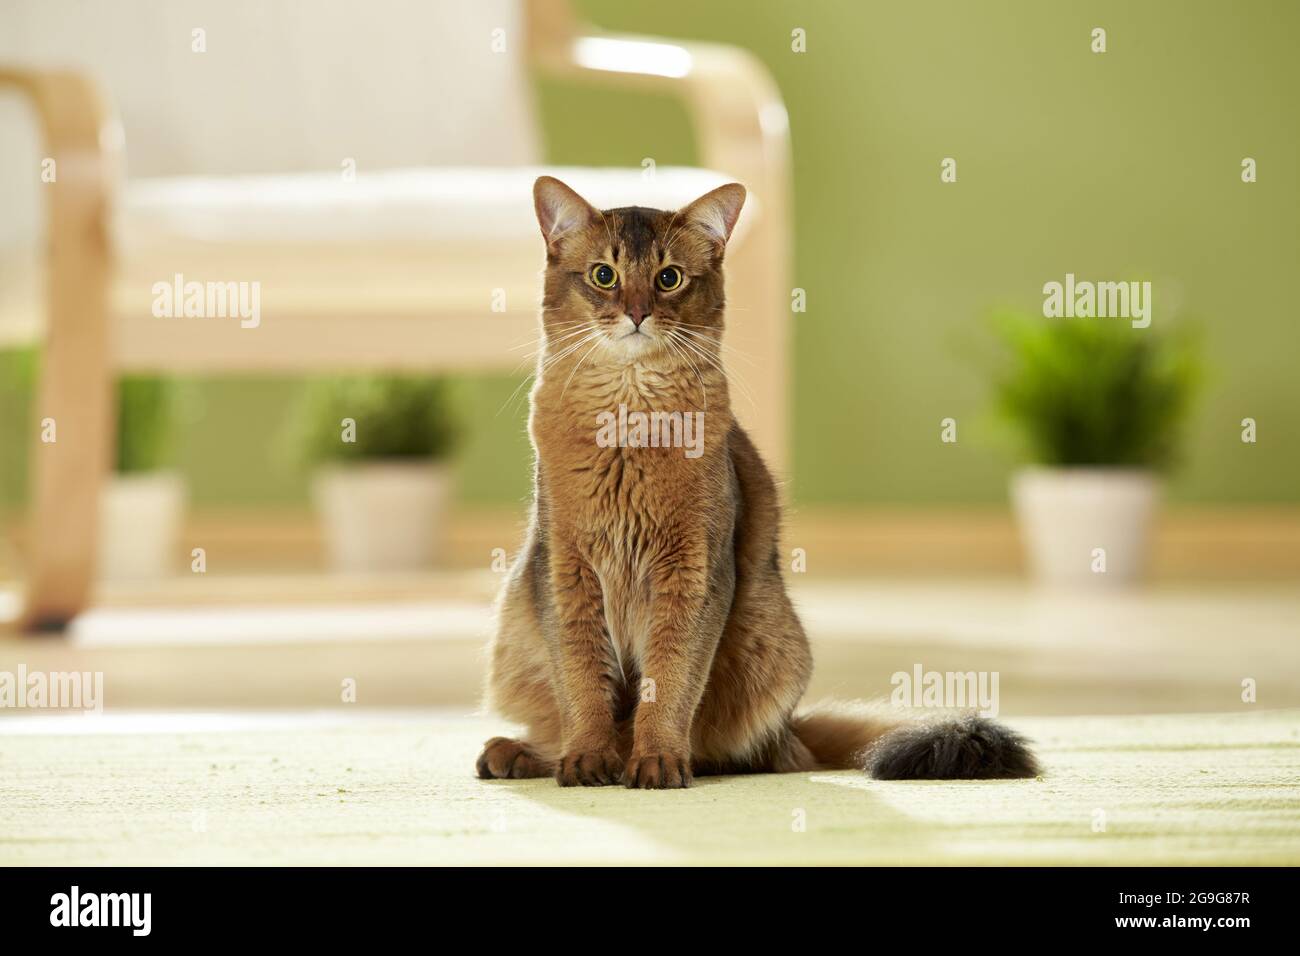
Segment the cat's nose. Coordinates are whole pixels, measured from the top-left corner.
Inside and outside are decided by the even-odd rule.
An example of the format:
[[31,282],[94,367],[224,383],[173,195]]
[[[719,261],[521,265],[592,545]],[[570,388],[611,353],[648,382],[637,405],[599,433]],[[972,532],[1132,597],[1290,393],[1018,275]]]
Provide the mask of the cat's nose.
[[634,327],[639,328],[642,323],[650,314],[650,307],[648,303],[633,303],[626,307],[625,314],[634,322]]

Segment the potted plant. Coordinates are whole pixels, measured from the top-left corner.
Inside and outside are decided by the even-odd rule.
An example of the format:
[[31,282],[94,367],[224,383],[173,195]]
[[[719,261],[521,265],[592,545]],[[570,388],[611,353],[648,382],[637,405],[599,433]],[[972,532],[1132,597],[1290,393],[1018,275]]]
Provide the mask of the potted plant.
[[1185,331],[1132,327],[1128,322],[1093,318],[1057,319],[1004,315],[997,320],[1008,359],[996,383],[997,408],[1018,431],[1032,464],[1013,474],[1011,498],[1032,571],[1039,580],[1050,585],[1099,586],[1130,583],[1140,578],[1145,568],[1151,521],[1161,493],[1161,476],[1176,460],[1183,424],[1198,377],[1195,349]]
[[108,580],[140,580],[161,578],[176,570],[180,535],[186,504],[186,489],[183,477],[176,469],[164,467],[172,447],[175,391],[170,381],[148,376],[123,376],[117,383],[117,440],[114,472],[107,482],[102,495],[99,546],[99,575]]
[[26,346],[7,346],[0,349],[0,463],[0,533],[0,577],[16,576],[21,564],[20,530],[23,524],[17,517],[28,492],[28,469],[26,465],[32,442],[31,430],[35,417],[34,385],[36,377],[36,349]]
[[412,570],[432,565],[439,553],[452,477],[446,462],[458,435],[447,383],[441,379],[404,376],[354,376],[315,381],[307,390],[304,409],[305,451],[316,467],[311,492],[320,517],[330,564],[337,570],[353,572]]

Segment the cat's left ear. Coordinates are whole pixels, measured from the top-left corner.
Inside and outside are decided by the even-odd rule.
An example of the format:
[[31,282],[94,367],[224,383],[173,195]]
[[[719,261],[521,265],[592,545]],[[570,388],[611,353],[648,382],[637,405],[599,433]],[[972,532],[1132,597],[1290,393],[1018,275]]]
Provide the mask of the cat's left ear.
[[555,251],[560,240],[568,233],[595,220],[600,214],[576,192],[560,180],[549,176],[541,176],[535,181],[534,188],[535,209],[540,228],[549,251]]
[[731,183],[719,187],[703,195],[682,210],[682,215],[689,221],[699,226],[721,247],[727,243],[738,219],[746,198],[746,189],[738,183]]

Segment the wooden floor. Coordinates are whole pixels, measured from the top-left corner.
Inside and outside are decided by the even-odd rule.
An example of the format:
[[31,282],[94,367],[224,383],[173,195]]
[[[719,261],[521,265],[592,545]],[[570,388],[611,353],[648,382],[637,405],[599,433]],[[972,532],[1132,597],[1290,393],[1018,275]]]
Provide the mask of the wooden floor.
[[[1300,655],[1295,651],[1300,589],[1285,583],[1210,583],[1154,586],[1134,593],[1044,594],[1013,578],[900,579],[865,576],[835,579],[794,575],[792,594],[812,643],[815,665],[809,698],[887,698],[895,673],[924,670],[998,673],[1001,712],[1010,715],[1196,713],[1244,710],[1243,682],[1253,682],[1260,707],[1300,709]],[[221,579],[196,575],[155,591],[125,592],[78,620],[66,639],[0,636],[0,670],[103,671],[109,708],[224,708],[284,709],[330,707],[338,702],[342,680],[355,680],[361,708],[476,706],[484,674],[483,647],[492,627],[491,604],[500,576],[482,571],[371,580],[314,576],[267,576]]]
[[1300,711],[1259,711],[1226,715],[1023,719],[1015,725],[1035,739],[1046,769],[1042,779],[1008,782],[880,782],[849,772],[702,779],[689,791],[559,788],[551,781],[478,781],[471,773],[480,742],[504,727],[491,719],[434,712],[366,716],[337,709],[323,714],[169,715],[22,718],[0,722],[0,762],[6,779],[0,809],[0,864],[507,864],[511,863],[1270,864],[1300,864]]

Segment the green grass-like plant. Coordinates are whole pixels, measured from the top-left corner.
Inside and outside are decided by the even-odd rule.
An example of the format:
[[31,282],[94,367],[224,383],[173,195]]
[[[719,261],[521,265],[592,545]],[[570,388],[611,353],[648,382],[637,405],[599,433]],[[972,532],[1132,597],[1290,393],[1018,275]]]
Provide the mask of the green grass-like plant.
[[172,449],[174,434],[175,389],[171,381],[151,376],[123,376],[117,380],[117,432],[116,471],[123,474],[143,473],[161,469],[167,462]]
[[1134,328],[1125,320],[1090,318],[1049,318],[1003,313],[993,317],[1007,359],[995,383],[997,410],[1019,433],[1028,454],[1037,463],[1050,466],[1122,467],[1167,470],[1177,461],[1183,426],[1200,377],[1197,342],[1187,329]]
[[[440,378],[390,375],[368,375],[317,379],[308,384],[298,416],[303,455],[309,462],[349,462],[401,459],[444,459],[454,450],[460,431],[448,382]],[[344,418],[355,421],[355,441],[344,441]]]
[[25,500],[28,478],[27,460],[30,453],[34,408],[33,388],[37,375],[37,353],[35,349],[22,347],[8,347],[0,350],[0,512],[19,505]]
[[[151,376],[121,376],[116,380],[117,412],[115,470],[120,473],[140,473],[159,469],[165,465],[172,450],[174,431],[175,386],[171,381]],[[0,399],[5,411],[15,413],[6,417],[0,435],[6,445],[29,441],[32,423],[29,419],[35,407],[41,360],[40,349],[25,346],[0,350]]]

